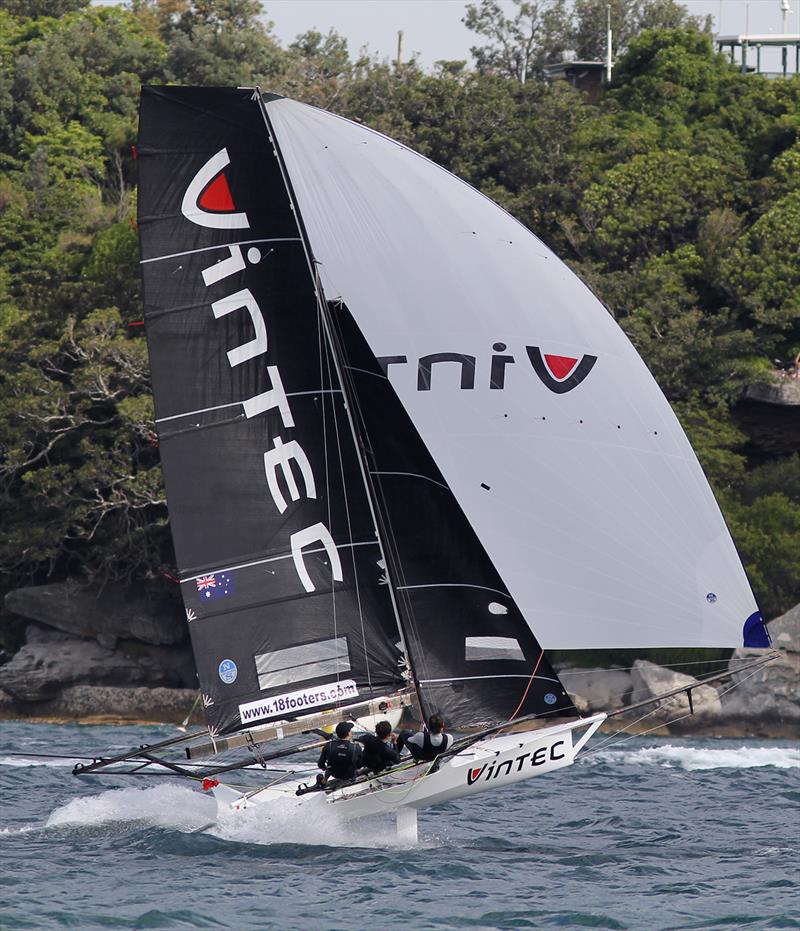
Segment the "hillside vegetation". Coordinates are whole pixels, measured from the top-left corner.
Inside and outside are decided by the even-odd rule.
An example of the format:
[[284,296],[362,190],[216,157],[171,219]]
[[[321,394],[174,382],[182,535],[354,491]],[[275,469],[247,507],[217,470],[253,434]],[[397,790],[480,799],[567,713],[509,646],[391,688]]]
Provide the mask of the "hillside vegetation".
[[506,20],[492,1],[471,7],[466,20],[476,33],[477,67],[442,61],[428,74],[413,62],[392,64],[350,54],[342,37],[308,32],[283,49],[251,0],[135,0],[124,7],[90,7],[85,0],[5,0],[0,8],[0,588],[73,577],[94,581],[155,579],[173,560],[152,417],[139,285],[133,157],[141,83],[258,85],[353,117],[416,148],[492,197],[545,240],[599,294],[638,349],[679,414],[717,494],[763,608],[770,617],[800,600],[800,454],[749,463],[743,451],[749,439],[731,415],[746,386],[791,370],[800,348],[800,79],[774,80],[740,73],[713,50],[709,36],[672,0],[616,0],[614,10],[627,46],[601,103],[592,107],[566,82],[545,83],[541,67],[566,47],[593,54],[606,3],[552,4],[528,32],[540,4],[521,4],[517,20]]

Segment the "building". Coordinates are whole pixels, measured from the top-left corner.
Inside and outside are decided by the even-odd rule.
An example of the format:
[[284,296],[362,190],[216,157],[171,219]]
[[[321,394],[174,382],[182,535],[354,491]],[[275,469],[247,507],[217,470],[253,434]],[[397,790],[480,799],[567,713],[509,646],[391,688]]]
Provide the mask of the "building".
[[551,65],[545,67],[545,73],[550,81],[559,80],[566,80],[573,86],[584,93],[587,103],[597,103],[602,95],[604,79],[604,73],[607,67],[606,63],[599,61],[566,61]]
[[[739,62],[742,73],[749,72],[763,74],[769,77],[788,77],[800,74],[800,34],[742,34],[740,35],[718,35],[715,40],[719,52],[729,50],[731,63]],[[762,59],[762,50],[766,52]]]

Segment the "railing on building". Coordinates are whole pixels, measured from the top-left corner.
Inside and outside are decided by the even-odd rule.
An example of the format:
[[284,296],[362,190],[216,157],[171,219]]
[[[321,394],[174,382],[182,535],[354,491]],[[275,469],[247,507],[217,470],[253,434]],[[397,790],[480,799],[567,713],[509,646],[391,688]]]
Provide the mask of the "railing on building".
[[[715,40],[718,50],[722,52],[729,49],[731,63],[736,63],[738,48],[740,67],[743,73],[754,72],[770,77],[787,77],[800,75],[800,34],[741,34],[737,35],[718,35]],[[781,50],[780,62],[781,66],[780,70],[762,70],[762,52],[765,48]],[[751,49],[755,51],[755,65],[751,65]],[[790,52],[793,48],[793,70],[790,70]]]

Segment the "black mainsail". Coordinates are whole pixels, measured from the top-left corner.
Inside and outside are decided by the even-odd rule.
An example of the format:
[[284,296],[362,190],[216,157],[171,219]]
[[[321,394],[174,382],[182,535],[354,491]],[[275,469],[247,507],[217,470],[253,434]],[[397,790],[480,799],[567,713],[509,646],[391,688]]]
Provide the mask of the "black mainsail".
[[386,693],[404,685],[398,630],[342,391],[321,325],[317,297],[297,221],[264,120],[261,102],[250,90],[171,87],[143,89],[139,146],[139,215],[146,321],[160,449],[180,580],[205,710],[213,734]]

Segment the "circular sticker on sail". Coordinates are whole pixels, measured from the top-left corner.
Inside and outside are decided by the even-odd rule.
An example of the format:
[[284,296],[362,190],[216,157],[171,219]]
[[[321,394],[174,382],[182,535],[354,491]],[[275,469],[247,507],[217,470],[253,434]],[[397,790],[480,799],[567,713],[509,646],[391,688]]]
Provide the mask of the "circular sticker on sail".
[[219,665],[218,672],[220,679],[226,684],[232,684],[236,680],[238,673],[237,667],[234,661],[230,659],[224,659]]
[[717,600],[717,596],[714,592],[709,592],[706,596],[706,598],[707,602],[712,604],[716,602]]
[[556,703],[557,699],[556,695],[550,692],[549,692],[544,695],[544,700],[548,705],[552,705]]

